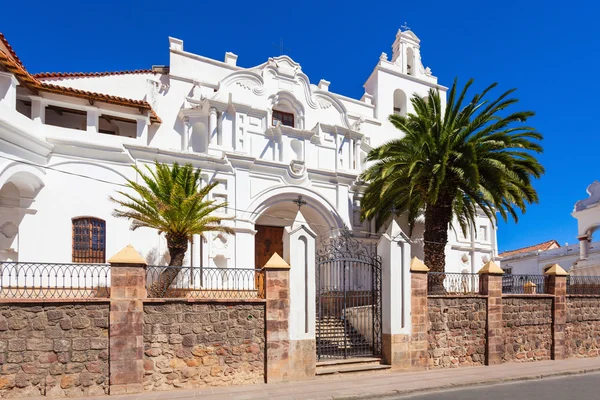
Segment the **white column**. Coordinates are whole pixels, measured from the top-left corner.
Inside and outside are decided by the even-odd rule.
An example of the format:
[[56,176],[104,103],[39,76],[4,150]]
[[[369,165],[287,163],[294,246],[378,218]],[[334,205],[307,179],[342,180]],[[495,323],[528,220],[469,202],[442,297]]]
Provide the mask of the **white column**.
[[580,259],[584,260],[588,258],[588,253],[589,245],[588,236],[586,235],[582,235],[578,237],[579,241]]
[[359,172],[361,172],[361,159],[360,154],[361,140],[359,140],[361,139],[355,140],[355,146],[354,150],[355,156],[354,154],[355,166],[355,170]]
[[208,144],[217,144],[217,112],[216,108],[212,107],[211,107],[209,111],[208,135]]
[[339,215],[343,218],[344,223],[348,226],[352,226],[352,223],[350,219],[349,204],[349,186],[342,184],[338,184],[336,188],[337,190],[337,211]]
[[184,120],[184,125],[181,140],[181,150],[184,151],[188,151],[189,149],[189,139],[191,127],[191,125],[188,117],[184,117],[183,122]]
[[[308,225],[302,213],[298,211],[292,226],[285,228],[283,236],[284,252],[284,259],[290,266],[290,304],[289,325],[290,341],[315,341],[316,297],[315,268],[315,244],[316,234]],[[289,348],[306,349],[312,346],[292,345]],[[316,357],[316,355],[305,354],[303,355]]]
[[411,246],[398,224],[394,219],[385,233],[380,237],[377,247],[377,253],[381,256],[382,308],[382,320],[383,362],[395,368],[406,368],[407,356],[409,352],[408,343],[411,330],[411,317],[410,313],[411,305],[411,283],[410,266]]
[[87,119],[86,124],[87,128],[87,132],[97,134],[99,131],[99,118],[100,114],[98,109],[95,107],[88,107],[87,110]]
[[45,124],[45,110],[46,104],[43,98],[36,96],[31,96],[31,117],[34,122],[41,124]]
[[380,238],[377,247],[377,253],[381,256],[382,268],[381,272],[382,290],[382,326],[384,334],[409,333],[408,327],[410,322],[410,275],[409,268],[411,252],[409,243],[406,236],[395,220],[393,220],[385,233]]
[[12,110],[16,109],[16,102],[17,98],[16,93],[16,89],[19,83],[15,76],[10,73],[0,71],[0,104],[5,106]]
[[348,170],[352,171],[353,170],[355,169],[354,164],[355,150],[354,146],[355,140],[351,138],[349,138],[349,152],[348,150],[349,156],[349,161]]
[[142,142],[143,145],[148,145],[148,129],[150,122],[148,117],[143,117],[139,118],[136,118],[136,123],[137,139]]
[[335,169],[333,170],[338,171],[340,168],[340,157],[339,153],[340,149],[340,141],[339,139],[340,135],[336,133],[334,134],[335,138]]

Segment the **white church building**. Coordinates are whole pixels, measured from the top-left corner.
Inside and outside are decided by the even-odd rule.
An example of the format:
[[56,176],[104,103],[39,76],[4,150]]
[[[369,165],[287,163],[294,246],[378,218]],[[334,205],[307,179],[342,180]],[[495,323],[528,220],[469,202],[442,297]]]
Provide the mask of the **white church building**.
[[[397,32],[390,57],[382,52],[364,86],[364,95],[358,100],[330,91],[330,80],[306,76],[298,62],[285,55],[270,58],[260,65],[242,67],[244,61],[228,51],[220,61],[185,51],[183,39],[169,38],[170,65],[132,71],[77,73],[29,73],[5,37],[0,34],[0,261],[72,263],[103,263],[130,242],[152,264],[164,264],[166,240],[151,229],[130,230],[130,222],[112,217],[115,204],[108,200],[129,179],[137,179],[131,165],[162,163],[190,163],[203,170],[203,182],[219,182],[211,197],[229,204],[225,210],[236,235],[211,234],[203,239],[195,236],[186,259],[187,265],[232,268],[260,268],[274,252],[281,252],[283,228],[292,224],[298,210],[297,197],[306,202],[300,210],[321,241],[348,226],[357,238],[374,244],[386,227],[376,232],[374,224],[360,221],[360,203],[365,184],[358,179],[365,168],[365,155],[373,148],[402,135],[388,121],[389,114],[412,112],[411,96],[426,96],[430,89],[447,90],[422,62],[420,39],[411,30]],[[447,250],[447,270],[454,272],[476,272],[497,254],[496,232],[491,222],[481,214],[468,236],[451,229]],[[422,223],[409,239],[412,256],[422,257]],[[402,219],[397,223],[408,233],[408,224]]]

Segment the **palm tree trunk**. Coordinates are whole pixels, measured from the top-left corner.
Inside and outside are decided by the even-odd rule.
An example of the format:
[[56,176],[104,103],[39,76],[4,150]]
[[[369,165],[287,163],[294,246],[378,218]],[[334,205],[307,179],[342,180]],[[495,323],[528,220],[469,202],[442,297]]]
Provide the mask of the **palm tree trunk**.
[[183,261],[188,247],[188,237],[185,235],[181,235],[169,233],[166,236],[170,259],[169,265],[159,276],[157,280],[148,287],[148,296],[154,298],[165,296],[170,286],[176,278],[180,271],[180,269],[183,265]]
[[437,205],[428,205],[425,212],[424,251],[424,263],[433,272],[445,272],[445,249],[448,239],[448,230],[452,217],[452,211],[451,202],[444,202],[447,204]]

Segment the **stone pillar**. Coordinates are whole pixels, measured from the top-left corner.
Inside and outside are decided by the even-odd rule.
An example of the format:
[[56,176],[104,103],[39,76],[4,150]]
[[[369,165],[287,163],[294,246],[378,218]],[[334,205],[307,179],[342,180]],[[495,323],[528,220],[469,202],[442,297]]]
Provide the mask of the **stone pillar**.
[[36,122],[40,124],[45,124],[45,110],[46,104],[44,99],[38,96],[30,96],[31,102],[31,119]]
[[502,291],[502,276],[505,272],[492,261],[488,261],[479,272],[480,283],[480,294],[487,296],[486,352],[486,365],[493,365],[502,363],[503,353],[503,314]]
[[298,380],[314,378],[316,371],[316,337],[315,332],[316,310],[315,253],[316,233],[311,230],[302,213],[298,211],[292,226],[284,228],[283,241],[284,260],[290,265],[290,282],[294,282],[290,287],[289,295],[290,301],[289,327],[290,341],[290,380]]
[[411,370],[422,370],[427,369],[428,363],[428,310],[427,287],[427,274],[429,270],[422,261],[415,257],[411,261],[410,267],[411,275],[411,327],[412,329],[410,346],[411,350]]
[[143,360],[144,347],[143,340],[143,301],[146,297],[146,262],[143,258],[132,246],[128,245],[108,261],[111,265],[110,314],[110,327],[109,332],[110,342],[110,395],[143,392],[143,379],[144,375]]
[[95,134],[99,133],[99,119],[100,113],[97,107],[87,107],[86,126],[88,134],[89,133]]
[[381,278],[382,284],[382,357],[384,363],[390,365],[395,369],[410,370],[410,326],[407,322],[410,308],[410,282],[408,268],[410,260],[410,244],[396,221],[393,219],[385,234],[381,236],[377,246],[377,254],[381,256],[382,266]]
[[289,285],[290,267],[276,252],[263,268],[266,305],[265,321],[266,329],[266,358],[265,379],[267,383],[286,381],[289,380],[289,318],[290,306]]
[[139,117],[141,118],[136,118],[136,136],[137,138],[144,146],[148,145],[148,128],[150,124],[150,121],[148,117]]
[[554,360],[560,360],[565,358],[565,334],[567,314],[566,305],[566,297],[567,291],[566,286],[567,276],[567,272],[557,264],[553,264],[545,273],[547,280],[547,293],[554,295],[553,310],[553,319],[552,331],[553,343],[550,357]]
[[19,83],[16,77],[11,73],[0,71],[0,105],[6,106],[9,109],[14,110],[16,109],[17,93],[17,87]]
[[578,237],[579,241],[580,259],[584,260],[588,258],[588,249],[589,245],[588,236],[586,235],[582,235]]

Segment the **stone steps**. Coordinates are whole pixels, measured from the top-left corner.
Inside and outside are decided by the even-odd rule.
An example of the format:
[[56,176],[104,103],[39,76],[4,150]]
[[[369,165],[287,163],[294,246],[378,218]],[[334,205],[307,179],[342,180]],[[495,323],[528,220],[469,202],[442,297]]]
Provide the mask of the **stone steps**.
[[317,363],[316,376],[321,377],[335,376],[342,374],[384,372],[392,370],[390,365],[381,365],[381,359],[377,357],[357,357],[357,358],[337,360],[333,360],[321,361]]

